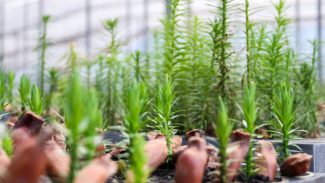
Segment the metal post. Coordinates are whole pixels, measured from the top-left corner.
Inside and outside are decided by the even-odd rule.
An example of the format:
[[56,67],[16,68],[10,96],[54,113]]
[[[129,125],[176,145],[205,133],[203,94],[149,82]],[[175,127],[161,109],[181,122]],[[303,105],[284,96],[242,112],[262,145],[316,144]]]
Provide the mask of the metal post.
[[144,47],[143,47],[146,53],[147,51],[148,53],[149,34],[148,34],[149,32],[149,11],[148,13],[149,9],[149,0],[143,0],[143,11],[144,15],[143,13],[144,30]]
[[[318,17],[317,21],[318,27],[318,40],[321,41],[322,39],[322,0],[318,0]],[[323,82],[323,72],[322,55],[322,44],[319,44],[318,50],[319,56],[318,69],[319,67],[319,78],[321,85]]]
[[5,31],[5,15],[4,0],[0,0],[0,68],[2,68],[4,57],[4,43],[5,35],[4,37]]
[[301,37],[300,33],[301,25],[300,26],[301,20],[300,13],[300,9],[301,3],[300,5],[300,0],[296,0],[295,7],[295,11],[296,17],[295,22],[296,28],[295,33],[296,31],[296,50],[299,54],[300,50],[300,41]]

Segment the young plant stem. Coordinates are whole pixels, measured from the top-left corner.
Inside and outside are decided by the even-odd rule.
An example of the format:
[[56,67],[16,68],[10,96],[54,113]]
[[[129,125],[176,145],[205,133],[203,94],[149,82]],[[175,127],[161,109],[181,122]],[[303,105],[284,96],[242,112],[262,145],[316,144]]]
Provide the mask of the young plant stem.
[[40,39],[41,43],[40,48],[41,46],[41,66],[40,81],[40,85],[41,95],[44,96],[44,91],[45,85],[44,87],[45,75],[45,70],[46,58],[47,40],[47,27],[50,17],[51,16],[44,16],[42,17],[43,25],[43,32]]
[[251,45],[250,41],[250,37],[251,25],[249,17],[249,0],[245,0],[245,25],[246,43],[246,52],[247,70],[247,83],[249,84],[251,80],[251,67],[250,50],[250,45]]

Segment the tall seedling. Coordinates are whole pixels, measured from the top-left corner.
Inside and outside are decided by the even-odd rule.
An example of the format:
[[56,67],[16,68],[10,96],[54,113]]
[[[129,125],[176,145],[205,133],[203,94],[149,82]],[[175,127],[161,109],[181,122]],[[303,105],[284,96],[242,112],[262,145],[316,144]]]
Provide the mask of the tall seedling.
[[175,103],[175,99],[174,88],[173,84],[171,80],[168,76],[166,76],[164,81],[160,84],[157,87],[156,96],[155,107],[154,114],[155,112],[155,117],[153,121],[155,122],[156,126],[156,127],[166,138],[168,149],[168,154],[172,156],[172,151],[171,147],[172,143],[171,139],[175,132],[175,128],[172,123],[172,120],[176,117],[173,111],[173,107]]
[[20,79],[19,89],[20,99],[21,103],[22,111],[25,111],[27,106],[29,105],[29,98],[31,90],[31,84],[29,78],[25,75],[23,75]]
[[124,103],[124,125],[125,129],[129,136],[130,146],[129,152],[130,172],[131,175],[128,175],[127,182],[142,183],[146,182],[149,175],[149,170],[147,166],[147,159],[144,150],[145,141],[143,136],[140,133],[141,129],[145,126],[145,120],[144,118],[146,114],[145,108],[146,108],[148,101],[148,89],[146,85],[142,83],[132,82],[127,91],[126,96]]
[[[256,94],[256,87],[254,84],[250,84],[244,88],[244,92],[241,111],[242,110],[244,116],[244,120],[243,123],[245,131],[249,133],[251,137],[254,137],[256,128],[255,122],[257,117],[257,113]],[[246,159],[246,165],[245,170],[246,178],[248,179],[252,177],[255,173],[254,157],[253,146],[253,142],[251,139],[249,149]]]
[[46,58],[47,40],[47,27],[50,17],[51,16],[43,16],[42,19],[43,26],[42,30],[42,34],[40,38],[40,45],[41,53],[40,60],[41,64],[40,75],[40,88],[41,93],[42,97],[44,94],[44,90],[45,72]]
[[283,160],[289,156],[290,154],[289,147],[289,143],[292,138],[293,140],[293,137],[294,133],[298,132],[298,128],[294,128],[296,121],[296,116],[294,102],[294,97],[292,92],[288,86],[286,85],[282,85],[276,90],[275,94],[274,99],[272,102],[273,113],[274,119],[271,123],[271,128],[272,128],[271,132],[276,136],[280,137],[282,139],[282,143],[280,149],[281,159]]
[[233,126],[233,124],[229,121],[227,108],[222,99],[220,98],[219,97],[219,101],[218,116],[215,125],[215,133],[218,138],[219,146],[219,151],[218,155],[220,160],[220,165],[221,163],[219,170],[220,176],[220,180],[218,180],[222,183],[227,183],[228,181],[228,173],[230,172],[227,172],[228,162],[227,157],[228,159],[227,153],[227,149],[229,141],[230,136],[232,132]]

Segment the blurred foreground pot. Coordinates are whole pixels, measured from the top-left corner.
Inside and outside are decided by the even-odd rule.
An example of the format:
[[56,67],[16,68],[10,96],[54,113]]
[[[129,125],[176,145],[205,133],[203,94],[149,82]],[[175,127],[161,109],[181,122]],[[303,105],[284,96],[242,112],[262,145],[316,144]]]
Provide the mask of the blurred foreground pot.
[[277,171],[277,154],[275,149],[272,143],[262,140],[257,142],[256,151],[256,155],[257,159],[256,160],[256,165],[258,169],[258,170],[257,174],[262,175],[269,178],[270,181],[273,181],[275,179]]
[[23,141],[25,142],[20,144],[16,148],[15,152],[10,165],[8,169],[8,172],[5,183],[35,183],[39,181],[41,175],[45,173],[47,162],[45,155],[42,150],[42,148],[36,139],[32,137],[29,137]]
[[74,181],[74,183],[104,183],[117,172],[118,167],[117,164],[105,156],[103,156],[103,157],[95,159],[78,173]]
[[233,181],[236,176],[237,175],[242,163],[245,159],[246,156],[249,149],[250,137],[249,133],[244,132],[240,130],[237,130],[232,133],[231,137],[231,141],[232,141],[229,145],[227,149],[228,155],[228,163],[229,161],[228,171],[229,181]]
[[204,175],[204,171],[208,160],[208,156],[206,148],[207,148],[206,142],[203,138],[199,137],[191,137],[189,140],[188,144],[188,148],[185,149],[181,154],[177,160],[176,169],[176,174],[175,179],[176,183],[201,183]]
[[15,124],[14,129],[23,128],[27,130],[28,134],[34,136],[34,135],[38,135],[44,123],[44,120],[39,116],[31,112],[25,112],[19,119]]
[[305,174],[309,170],[311,162],[312,156],[308,154],[304,153],[300,153],[289,156],[285,161],[284,161],[281,167],[281,175],[286,176],[292,177],[297,176],[301,176]]
[[166,139],[164,136],[160,135],[161,136],[158,136],[154,139],[148,141],[145,146],[145,151],[147,155],[148,159],[148,165],[151,170],[156,170],[167,158],[168,154],[168,150],[167,146]]

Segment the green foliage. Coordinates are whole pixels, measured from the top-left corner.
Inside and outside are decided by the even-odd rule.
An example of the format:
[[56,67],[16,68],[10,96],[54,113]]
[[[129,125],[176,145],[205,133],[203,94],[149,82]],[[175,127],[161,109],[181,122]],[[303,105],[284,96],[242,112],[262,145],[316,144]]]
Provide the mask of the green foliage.
[[29,102],[29,98],[31,90],[31,84],[29,78],[25,75],[24,75],[20,78],[19,91],[20,97],[22,108],[24,111]]
[[48,71],[48,81],[47,81],[49,84],[49,90],[46,96],[46,99],[45,108],[49,111],[51,107],[53,100],[52,102],[55,92],[58,91],[59,77],[59,73],[57,69],[53,68]]
[[[256,87],[254,83],[244,87],[244,92],[242,104],[242,109],[241,107],[244,117],[244,122],[243,120],[244,125],[244,129],[249,133],[251,137],[254,137],[256,128],[257,128],[255,123],[257,118],[257,112],[256,91]],[[255,172],[254,167],[255,169],[254,157],[253,146],[253,142],[251,139],[249,150],[246,159],[246,164],[245,171],[246,177],[247,179],[251,178],[254,174]]]
[[145,141],[142,135],[138,134],[133,134],[131,139],[130,140],[130,155],[129,159],[130,163],[130,168],[131,174],[129,178],[128,176],[129,182],[127,179],[127,182],[138,183],[146,183],[149,176],[149,168],[147,165],[147,158],[145,152],[144,154],[144,149]]
[[6,76],[4,72],[0,72],[0,111],[3,111],[6,105],[6,86],[7,88],[6,83]]
[[13,93],[14,87],[15,73],[13,72],[9,72],[7,75],[7,83],[6,96],[8,100],[8,101],[11,105],[13,101]]
[[99,109],[98,99],[96,95],[96,91],[93,89],[87,91],[81,83],[79,75],[77,74],[77,70],[74,70],[69,82],[65,91],[64,98],[64,108],[65,122],[66,126],[69,131],[68,140],[69,151],[71,158],[70,170],[68,178],[68,182],[73,182],[74,177],[78,166],[78,148],[85,143],[79,139],[82,137],[86,141],[85,145],[87,149],[87,157],[88,159],[92,158],[94,153],[97,146],[95,139],[97,134],[97,130],[102,130],[102,122],[101,113]]
[[6,132],[2,138],[2,140],[1,144],[2,148],[6,153],[9,157],[12,157],[13,153],[13,142],[9,133],[7,131],[7,134]]
[[293,137],[294,133],[295,133],[299,130],[296,128],[294,128],[296,120],[296,116],[294,102],[294,97],[292,92],[289,87],[290,86],[285,85],[281,85],[277,90],[275,93],[274,99],[272,102],[273,113],[274,119],[271,123],[270,125],[272,129],[271,131],[274,135],[275,136],[280,137],[282,140],[281,148],[280,152],[282,160],[286,158],[290,155],[289,146],[289,142]]
[[41,65],[40,74],[40,88],[41,94],[43,97],[44,93],[44,89],[45,87],[44,85],[45,77],[45,73],[46,57],[47,41],[47,26],[50,19],[50,16],[47,15],[42,17],[43,28],[42,29],[42,34],[40,38],[40,44],[41,54],[40,61]]
[[221,98],[219,98],[219,102],[218,115],[215,125],[215,133],[218,138],[219,146],[219,154],[218,154],[220,161],[220,180],[218,180],[222,183],[224,183],[228,182],[228,178],[227,177],[229,172],[227,170],[228,165],[227,156],[227,149],[229,141],[230,136],[232,132],[233,126],[233,124],[229,121],[228,116],[228,111],[226,106]]
[[171,80],[168,76],[166,76],[164,81],[160,84],[157,87],[155,103],[155,108],[154,110],[155,116],[153,120],[156,126],[156,127],[166,138],[168,149],[168,154],[171,155],[172,153],[171,145],[172,145],[171,139],[175,132],[175,128],[172,123],[172,120],[176,118],[176,117],[173,111],[173,107],[175,103],[175,95],[173,91],[175,89]]
[[29,109],[36,114],[41,115],[43,111],[43,107],[44,103],[42,95],[41,97],[41,92],[39,88],[34,84],[33,85],[31,91],[31,95],[30,99],[28,103],[29,105]]
[[299,126],[303,129],[309,132],[309,133],[302,134],[303,136],[308,135],[308,137],[318,137],[319,133],[319,127],[317,121],[316,107],[317,103],[317,96],[315,91],[317,82],[316,70],[315,66],[318,56],[318,48],[319,44],[316,40],[312,42],[313,48],[311,59],[311,63],[302,62],[299,66],[295,71],[295,97],[296,101],[295,102],[297,106],[297,113],[303,114],[301,120],[298,121],[297,124]]
[[144,118],[146,114],[145,110],[148,102],[148,90],[147,86],[143,83],[139,83],[133,82],[129,87],[127,92],[124,107],[125,105],[124,123],[123,123],[126,130],[128,134],[135,134],[141,132],[139,131],[145,127],[145,126],[143,118]]

